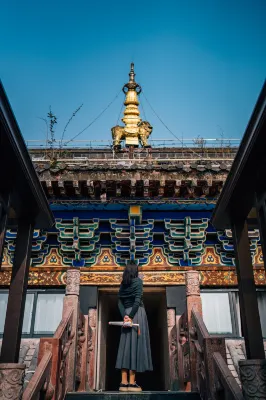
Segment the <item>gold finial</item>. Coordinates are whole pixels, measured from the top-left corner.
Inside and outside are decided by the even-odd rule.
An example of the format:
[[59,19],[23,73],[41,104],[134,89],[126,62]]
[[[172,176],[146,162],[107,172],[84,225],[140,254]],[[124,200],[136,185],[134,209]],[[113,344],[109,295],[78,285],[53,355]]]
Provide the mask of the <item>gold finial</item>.
[[129,74],[130,80],[130,82],[135,82],[135,78],[134,67],[134,63],[131,63],[131,69]]
[[121,140],[125,139],[126,146],[138,146],[140,142],[144,147],[148,146],[147,140],[152,130],[152,128],[148,122],[141,120],[140,116],[138,96],[141,92],[141,86],[135,82],[135,78],[134,63],[131,63],[131,66],[129,74],[129,82],[123,86],[123,92],[127,95],[124,102],[125,108],[124,112],[124,116],[122,119],[126,127],[115,126],[117,127],[112,128],[113,142],[115,147],[120,146]]
[[125,108],[124,112],[124,116],[121,120],[125,123],[126,145],[133,145],[138,146],[138,135],[139,129],[138,125],[141,121],[139,107],[138,109],[139,104],[138,97],[141,91],[141,88],[135,81],[134,63],[131,63],[131,67],[129,75],[129,82],[123,86],[123,92],[127,95],[124,102]]

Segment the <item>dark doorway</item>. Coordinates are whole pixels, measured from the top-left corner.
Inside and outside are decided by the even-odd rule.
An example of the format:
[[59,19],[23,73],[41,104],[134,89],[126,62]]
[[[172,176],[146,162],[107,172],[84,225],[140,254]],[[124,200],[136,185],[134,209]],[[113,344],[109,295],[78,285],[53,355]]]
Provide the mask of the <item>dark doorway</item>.
[[[154,371],[137,375],[137,382],[142,386],[143,390],[155,391],[160,390],[168,390],[169,370],[168,335],[167,334],[167,316],[166,297],[164,288],[154,288],[144,289],[144,302],[149,324],[151,347]],[[117,292],[101,290],[99,293],[99,319],[98,346],[97,389],[101,389],[109,391],[117,391],[121,378],[120,371],[115,369],[116,359],[120,336],[120,327],[111,326],[107,325],[109,321],[121,321],[121,317],[117,306]]]

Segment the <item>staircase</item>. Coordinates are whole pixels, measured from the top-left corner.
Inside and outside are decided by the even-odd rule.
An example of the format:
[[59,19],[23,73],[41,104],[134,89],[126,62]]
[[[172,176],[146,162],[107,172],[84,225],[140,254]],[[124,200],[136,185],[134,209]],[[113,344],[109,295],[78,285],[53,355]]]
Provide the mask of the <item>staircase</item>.
[[199,393],[194,392],[170,391],[172,392],[160,391],[156,391],[152,392],[146,391],[138,393],[134,393],[104,392],[79,392],[67,393],[65,400],[126,400],[185,400],[200,400],[200,396]]
[[[120,393],[115,391],[97,392],[87,390],[94,387],[95,370],[94,370],[96,338],[96,308],[89,309],[88,315],[83,315],[79,308],[79,299],[77,286],[80,281],[80,270],[70,268],[67,272],[67,294],[64,300],[64,306],[62,319],[53,337],[49,338],[45,337],[40,339],[38,358],[38,365],[23,394],[22,400],[36,400],[40,395],[53,400],[169,400],[186,400],[233,399],[244,400],[241,389],[228,367],[226,360],[225,337],[210,335],[202,319],[200,298],[199,277],[196,271],[186,272],[187,281],[193,283],[187,295],[187,309],[178,319],[178,323],[171,326],[174,333],[169,336],[171,351],[169,356],[171,371],[170,369],[171,383],[178,382],[180,388],[192,387],[200,392],[170,391],[145,391],[138,393]],[[174,312],[174,322],[177,317]],[[147,382],[147,387],[153,387]]]

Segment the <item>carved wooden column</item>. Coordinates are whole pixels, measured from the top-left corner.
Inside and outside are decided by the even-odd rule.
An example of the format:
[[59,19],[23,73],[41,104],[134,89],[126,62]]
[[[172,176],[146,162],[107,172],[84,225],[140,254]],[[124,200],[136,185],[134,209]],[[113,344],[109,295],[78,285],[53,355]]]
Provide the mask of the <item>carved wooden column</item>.
[[95,369],[96,351],[96,335],[97,313],[97,309],[95,308],[89,308],[88,313],[88,355],[87,359],[88,364],[87,368],[88,374],[87,383],[88,381],[88,390],[93,391],[95,388],[95,381],[96,373]]
[[177,341],[176,318],[176,312],[175,308],[169,308],[167,311],[168,334],[169,355],[170,377],[170,390],[179,390],[178,377],[178,372],[177,349]]
[[63,313],[63,317],[69,308],[74,308],[73,319],[73,334],[72,345],[70,346],[68,360],[67,373],[67,377],[66,381],[67,391],[73,391],[75,388],[75,375],[76,363],[77,351],[78,329],[79,301],[80,277],[80,269],[69,269],[67,272],[66,287],[66,291],[64,300]]
[[193,308],[194,310],[202,315],[202,304],[200,294],[199,272],[192,270],[194,271],[190,271],[186,272],[186,289],[187,305],[187,309],[188,323],[190,323],[191,319],[191,312]]
[[191,390],[197,390],[197,376],[196,367],[197,369],[196,362],[197,362],[196,358],[196,354],[195,347],[193,342],[194,336],[193,338],[192,319],[191,321],[192,313],[192,309],[202,315],[202,304],[200,294],[200,290],[199,273],[196,271],[188,271],[186,274],[186,291],[187,309],[188,331],[189,340],[190,358],[191,386]]

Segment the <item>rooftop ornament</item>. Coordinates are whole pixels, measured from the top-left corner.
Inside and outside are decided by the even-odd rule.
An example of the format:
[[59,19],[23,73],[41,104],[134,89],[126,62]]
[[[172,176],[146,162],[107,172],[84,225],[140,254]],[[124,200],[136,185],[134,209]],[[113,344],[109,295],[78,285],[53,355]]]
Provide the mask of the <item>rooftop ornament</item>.
[[118,125],[112,128],[113,145],[115,149],[120,149],[122,140],[125,140],[125,144],[128,148],[129,146],[138,147],[140,143],[144,147],[150,147],[148,144],[148,139],[153,129],[149,122],[144,121],[140,118],[139,103],[138,96],[141,92],[141,86],[137,83],[135,81],[134,63],[131,63],[131,67],[129,75],[129,82],[123,86],[123,89],[122,89],[126,96],[124,104],[125,105],[124,116],[122,120],[125,126],[120,126]]

